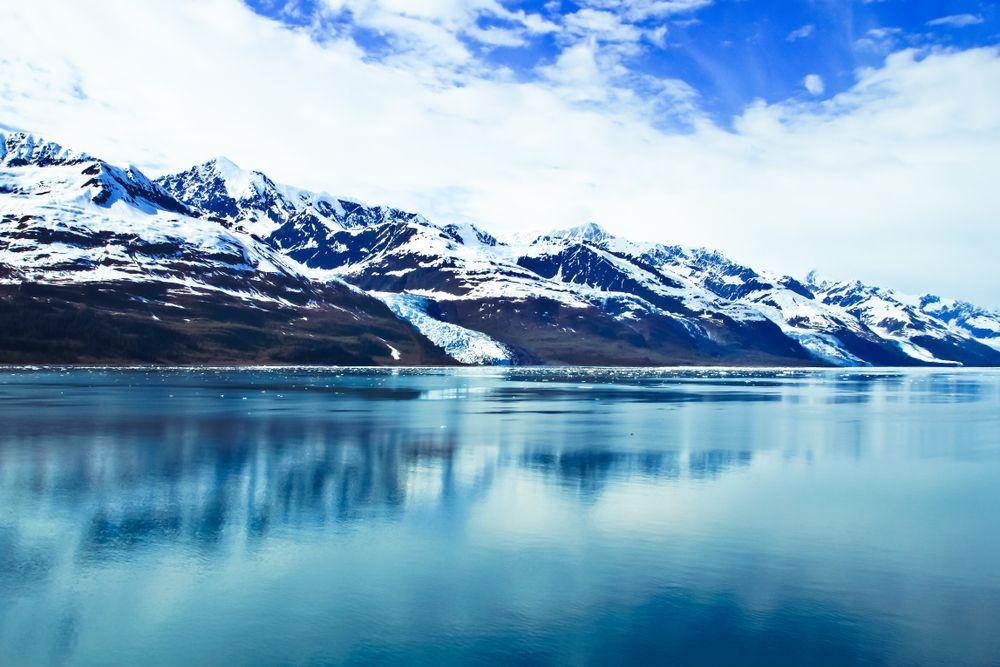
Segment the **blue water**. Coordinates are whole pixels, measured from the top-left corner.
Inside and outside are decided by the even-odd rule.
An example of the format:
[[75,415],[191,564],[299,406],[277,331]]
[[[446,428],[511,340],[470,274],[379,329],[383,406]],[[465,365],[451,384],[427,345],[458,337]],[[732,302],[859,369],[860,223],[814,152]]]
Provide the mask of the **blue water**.
[[561,370],[353,371],[343,370],[164,371],[14,370],[0,371],[0,664],[245,665],[365,663],[753,664],[1000,664],[1000,373],[992,371],[599,371]]

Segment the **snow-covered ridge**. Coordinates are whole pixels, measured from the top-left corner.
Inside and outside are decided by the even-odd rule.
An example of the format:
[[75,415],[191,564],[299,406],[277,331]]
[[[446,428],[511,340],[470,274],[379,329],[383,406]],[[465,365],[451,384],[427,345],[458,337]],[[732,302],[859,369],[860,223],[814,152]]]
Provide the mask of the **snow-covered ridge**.
[[65,148],[59,144],[24,132],[16,132],[4,135],[0,133],[0,167],[41,166],[76,164],[94,159],[85,153],[73,151]]
[[304,293],[310,282],[300,275],[293,262],[269,246],[196,213],[166,193],[135,167],[122,168],[26,134],[2,136],[6,152],[0,167],[0,283],[13,284],[26,281],[35,284],[66,285],[123,281],[164,285],[178,294],[226,295],[257,302],[284,303]]
[[612,235],[608,231],[598,224],[593,222],[589,222],[584,224],[570,228],[552,231],[547,234],[541,236],[539,240],[563,239],[569,241],[584,241],[594,243],[599,243],[613,239]]
[[932,305],[934,299],[922,299],[901,294],[889,289],[865,284],[860,281],[824,281],[812,274],[806,279],[819,302],[843,309],[886,339],[896,342],[909,356],[930,363],[959,363],[955,358],[955,351],[964,348],[969,354],[989,359],[992,355],[980,346],[995,349],[989,340],[934,314]]
[[[422,217],[393,209],[364,208],[354,224],[345,224],[341,213],[316,224],[286,216],[281,226],[268,230],[271,242],[306,266],[346,280],[367,289],[434,300],[503,300],[513,303],[542,298],[577,308],[594,306],[613,313],[622,321],[654,316],[680,319],[688,330],[712,337],[703,327],[705,319],[735,322],[770,322],[821,362],[860,366],[868,363],[949,362],[833,299],[817,297],[812,288],[789,276],[772,275],[737,264],[716,251],[661,244],[643,244],[617,238],[595,222],[539,235],[528,241],[504,243],[473,225],[436,225]],[[258,200],[255,210],[243,215],[250,220],[266,212]],[[975,339],[968,330],[963,332],[947,327],[952,337]],[[244,172],[228,175],[230,184],[246,180]]]
[[930,294],[924,294],[917,299],[921,311],[938,319],[990,346],[1000,351],[1000,311],[988,309],[976,306],[968,302],[954,299],[946,299]]
[[553,346],[586,348],[574,358],[587,359],[595,346],[612,363],[618,353],[643,363],[665,363],[677,358],[703,360],[749,359],[845,365],[1000,364],[1000,315],[967,303],[932,296],[908,297],[857,282],[834,283],[811,276],[804,280],[754,269],[709,249],[628,241],[593,223],[506,242],[472,224],[436,224],[417,214],[287,186],[221,157],[151,180],[135,167],[119,167],[28,134],[0,135],[0,282],[33,281],[52,284],[117,281],[156,281],[203,293],[236,294],[253,301],[309,300],[305,295],[328,284],[345,284],[376,298],[457,360],[467,363],[515,363],[522,357],[543,362]]
[[291,244],[286,237],[296,229],[308,229],[310,234],[325,233],[364,226],[388,220],[409,220],[421,217],[387,207],[369,207],[356,201],[294,187],[276,182],[261,172],[243,169],[225,157],[218,157],[184,171],[156,178],[156,184],[177,199],[203,214],[235,223],[245,230],[262,238],[274,237],[276,245],[287,247]]

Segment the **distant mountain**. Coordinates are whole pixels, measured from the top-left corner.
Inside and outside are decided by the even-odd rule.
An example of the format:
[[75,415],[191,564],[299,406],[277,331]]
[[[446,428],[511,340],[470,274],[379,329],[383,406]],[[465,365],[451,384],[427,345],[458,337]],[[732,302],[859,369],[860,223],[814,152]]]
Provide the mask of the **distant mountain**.
[[818,281],[813,274],[808,282],[817,300],[845,311],[864,323],[886,340],[892,341],[909,356],[927,363],[948,363],[956,365],[996,365],[997,350],[971,332],[955,324],[959,317],[950,322],[923,308],[919,301],[899,295],[891,290],[868,285],[859,281],[847,282]]
[[930,294],[926,294],[919,297],[919,307],[922,312],[946,323],[996,350],[1000,350],[1000,313],[976,306],[968,302],[951,299],[946,299]]
[[101,361],[427,364],[431,363],[663,365],[1000,365],[1000,315],[970,304],[931,296],[908,298],[878,287],[775,275],[743,266],[712,250],[621,240],[593,222],[508,243],[473,225],[435,224],[421,215],[287,186],[221,158],[151,181],[133,167],[121,168],[29,135],[14,133],[0,141],[0,301],[0,361]]

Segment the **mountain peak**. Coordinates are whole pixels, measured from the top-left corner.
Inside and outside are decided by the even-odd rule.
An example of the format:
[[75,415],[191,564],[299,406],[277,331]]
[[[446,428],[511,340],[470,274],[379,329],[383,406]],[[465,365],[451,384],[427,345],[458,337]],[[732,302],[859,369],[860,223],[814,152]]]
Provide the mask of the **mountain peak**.
[[242,173],[245,171],[226,156],[219,156],[212,158],[202,165],[221,174],[237,174]]
[[804,284],[811,289],[817,290],[821,290],[832,282],[820,274],[817,269],[812,269],[805,275]]
[[75,164],[95,159],[85,153],[70,150],[57,143],[36,135],[23,132],[14,132],[7,134],[0,133],[0,166],[13,167],[32,165],[37,166]]
[[218,156],[194,168],[207,176],[214,176],[221,180],[229,196],[235,199],[240,199],[249,195],[251,196],[262,193],[267,185],[268,179],[263,173],[244,169],[225,156]]
[[593,222],[589,222],[573,227],[552,232],[550,235],[552,237],[578,241],[585,241],[597,243],[613,238],[609,232],[597,223]]

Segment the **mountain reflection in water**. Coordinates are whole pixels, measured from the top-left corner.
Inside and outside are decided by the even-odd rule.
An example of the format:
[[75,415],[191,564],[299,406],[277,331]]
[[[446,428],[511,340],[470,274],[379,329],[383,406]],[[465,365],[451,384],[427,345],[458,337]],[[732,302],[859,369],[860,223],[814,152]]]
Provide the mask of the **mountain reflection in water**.
[[981,664],[1000,654],[1000,538],[996,529],[1000,374],[988,371],[668,371],[549,369],[390,371],[295,369],[278,370],[132,371],[42,369],[5,371],[0,380],[0,664],[107,663],[467,662],[476,659],[587,662],[628,659],[695,663],[938,662]]

